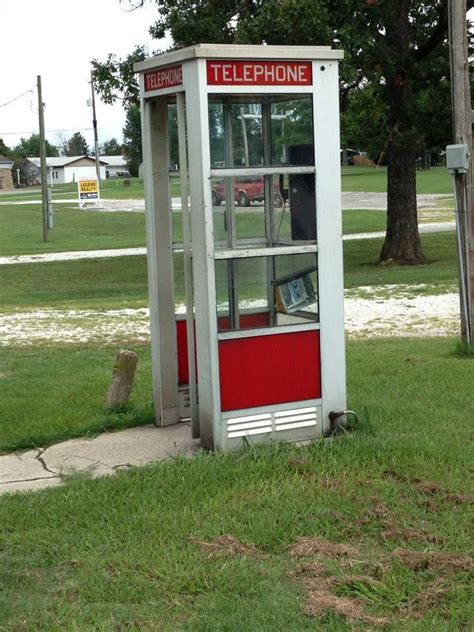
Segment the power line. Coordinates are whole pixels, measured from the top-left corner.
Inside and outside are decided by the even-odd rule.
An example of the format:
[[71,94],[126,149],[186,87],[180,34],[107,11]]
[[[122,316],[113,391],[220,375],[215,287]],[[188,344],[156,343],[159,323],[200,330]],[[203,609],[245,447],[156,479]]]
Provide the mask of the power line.
[[[81,128],[61,129],[49,130],[45,130],[46,133],[71,132],[84,131],[89,131],[93,129],[91,126],[86,128]],[[0,136],[9,135],[32,134],[38,133],[36,129],[32,131],[30,130],[28,131],[3,132],[0,132]]]
[[27,94],[35,92],[31,89],[26,91],[14,98],[9,101],[5,102],[7,103],[0,104],[0,107],[4,107],[18,100],[22,97],[26,95]]

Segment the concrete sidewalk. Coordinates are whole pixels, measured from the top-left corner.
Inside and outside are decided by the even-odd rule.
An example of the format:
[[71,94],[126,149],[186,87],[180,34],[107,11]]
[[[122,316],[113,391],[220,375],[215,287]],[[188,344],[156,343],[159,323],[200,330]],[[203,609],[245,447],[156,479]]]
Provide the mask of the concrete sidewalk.
[[114,474],[118,471],[135,467],[179,455],[191,455],[198,451],[201,441],[191,439],[191,431],[189,422],[162,428],[151,425],[139,427],[117,432],[103,433],[92,439],[76,439],[56,444],[44,449],[36,449],[25,452],[0,456],[0,494],[41,489],[61,485],[64,481],[64,477],[76,473],[86,473],[93,477]]

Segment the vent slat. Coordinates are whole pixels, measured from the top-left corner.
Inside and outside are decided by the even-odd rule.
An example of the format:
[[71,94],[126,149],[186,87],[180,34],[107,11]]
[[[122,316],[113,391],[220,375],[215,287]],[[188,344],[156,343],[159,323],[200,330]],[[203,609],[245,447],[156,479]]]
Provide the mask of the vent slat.
[[276,431],[278,432],[286,430],[290,430],[307,427],[315,426],[317,425],[316,420],[315,418],[313,421],[304,421],[295,423],[283,424],[279,425],[276,427]]
[[288,410],[280,411],[274,413],[275,418],[285,417],[290,415],[303,414],[311,413],[316,414],[316,406],[312,406],[310,407],[300,408]]

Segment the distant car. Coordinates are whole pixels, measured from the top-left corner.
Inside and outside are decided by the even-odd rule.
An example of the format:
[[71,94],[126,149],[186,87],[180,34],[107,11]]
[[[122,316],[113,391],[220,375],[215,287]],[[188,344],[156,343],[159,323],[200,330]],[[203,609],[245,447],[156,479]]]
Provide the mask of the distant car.
[[107,175],[107,179],[109,179],[130,178],[131,176],[130,172],[128,171],[119,171],[114,173],[110,173]]
[[[234,199],[241,207],[248,207],[251,202],[262,202],[264,199],[264,185],[263,178],[259,176],[238,176],[234,178]],[[225,184],[223,180],[214,184],[212,188],[212,204],[216,206],[220,205],[225,198]],[[279,197],[278,185],[276,185],[275,195]]]

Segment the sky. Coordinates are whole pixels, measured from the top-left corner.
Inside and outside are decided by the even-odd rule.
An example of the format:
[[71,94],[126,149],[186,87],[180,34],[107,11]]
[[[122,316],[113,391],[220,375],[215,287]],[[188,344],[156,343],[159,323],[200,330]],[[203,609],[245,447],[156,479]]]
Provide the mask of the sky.
[[[153,0],[145,0],[144,7],[133,11],[126,11],[130,6],[130,0],[79,0],[0,0],[1,79],[0,84],[0,136],[8,147],[13,148],[22,138],[28,138],[39,129],[38,116],[37,75],[41,75],[43,99],[45,106],[46,139],[53,144],[58,144],[58,129],[67,137],[80,130],[93,149],[92,108],[86,104],[91,95],[90,79],[91,59],[105,61],[110,52],[124,58],[137,45],[146,45],[149,56],[159,50],[160,44],[149,37],[148,28],[158,17],[157,7]],[[96,109],[99,143],[114,137],[121,143],[125,116],[120,101],[111,106],[103,104],[96,94]],[[24,93],[28,93],[8,105],[4,104]]]

